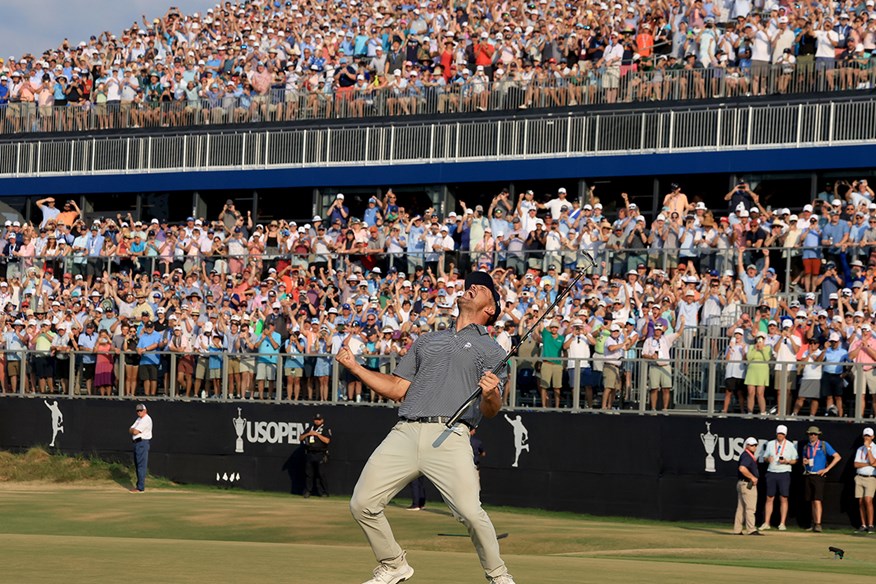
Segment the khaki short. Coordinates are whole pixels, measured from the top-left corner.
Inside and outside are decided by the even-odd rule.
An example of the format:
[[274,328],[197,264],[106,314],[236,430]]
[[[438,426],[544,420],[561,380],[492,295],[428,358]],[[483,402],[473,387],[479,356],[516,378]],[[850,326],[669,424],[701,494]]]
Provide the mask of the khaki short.
[[276,365],[269,363],[256,363],[256,380],[263,381],[274,381],[276,378]]
[[12,376],[19,376],[21,368],[20,367],[20,361],[16,360],[7,360],[7,375]]
[[243,373],[250,373],[250,374],[255,372],[255,357],[245,357],[240,359],[240,372]]
[[672,388],[671,373],[671,366],[662,366],[654,364],[651,364],[649,368],[649,389]]
[[285,367],[284,372],[287,377],[299,378],[303,377],[303,368],[293,368]]
[[562,388],[562,365],[555,363],[551,363],[542,361],[539,376],[542,387],[546,388],[550,387],[556,389]]
[[873,498],[876,493],[876,476],[869,476],[855,475],[855,498],[859,499],[862,498]]
[[621,389],[621,375],[619,366],[608,363],[604,363],[603,380],[603,386],[607,389]]
[[876,394],[876,366],[868,371],[863,371],[863,378],[864,382],[862,385],[866,393],[872,394]]
[[229,357],[227,361],[228,365],[228,371],[230,375],[240,374],[240,359],[238,358]]
[[208,375],[208,359],[205,357],[199,357],[196,364],[195,375],[196,379],[206,379]]

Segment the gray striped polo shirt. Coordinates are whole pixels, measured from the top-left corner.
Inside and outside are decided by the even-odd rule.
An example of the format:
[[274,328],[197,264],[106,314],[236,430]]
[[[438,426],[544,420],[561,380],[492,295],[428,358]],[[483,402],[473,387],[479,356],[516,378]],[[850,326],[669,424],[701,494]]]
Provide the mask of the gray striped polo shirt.
[[[407,419],[438,416],[451,417],[477,387],[479,380],[485,372],[490,371],[505,358],[506,353],[481,325],[472,324],[457,332],[454,326],[442,331],[430,332],[419,337],[397,367],[393,374],[411,382],[405,398],[399,409],[399,417]],[[474,426],[480,422],[481,415],[477,401],[460,419]],[[500,391],[504,391],[508,373],[505,366],[499,376],[501,382]]]

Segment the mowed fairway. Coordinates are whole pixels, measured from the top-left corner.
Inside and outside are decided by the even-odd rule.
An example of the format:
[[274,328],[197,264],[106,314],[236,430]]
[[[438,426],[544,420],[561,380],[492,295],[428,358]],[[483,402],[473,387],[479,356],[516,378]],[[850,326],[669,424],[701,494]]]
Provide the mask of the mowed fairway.
[[[305,499],[287,495],[166,487],[135,496],[112,481],[85,484],[0,483],[0,548],[3,560],[1,581],[16,584],[64,582],[68,584],[134,581],[156,583],[360,583],[367,579],[375,562],[348,510],[347,498]],[[497,531],[510,533],[501,543],[506,562],[519,583],[620,582],[784,582],[871,582],[876,571],[876,538],[829,530],[819,535],[793,530],[757,538],[730,535],[726,526],[602,520],[563,514],[490,509]],[[436,535],[465,533],[441,504],[421,512],[406,512],[401,501],[387,513],[416,573],[411,584],[441,584],[485,581],[468,538]],[[828,545],[841,546],[847,553],[845,561],[832,560]]]

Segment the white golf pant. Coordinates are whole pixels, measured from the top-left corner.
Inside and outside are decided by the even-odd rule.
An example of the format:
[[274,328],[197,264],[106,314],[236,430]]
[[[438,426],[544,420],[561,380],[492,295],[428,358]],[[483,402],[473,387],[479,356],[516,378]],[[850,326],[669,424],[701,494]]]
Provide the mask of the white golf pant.
[[[401,557],[403,550],[396,541],[384,512],[385,505],[403,488],[421,474],[427,477],[437,488],[456,518],[466,526],[487,576],[496,577],[508,572],[501,558],[495,530],[487,514],[481,507],[479,496],[479,478],[474,463],[467,425],[458,424],[450,431],[441,423],[423,423],[400,421],[371,455],[364,468],[354,490],[351,501],[352,514],[363,530],[378,561],[391,563]],[[435,443],[446,430],[445,440],[439,444]]]

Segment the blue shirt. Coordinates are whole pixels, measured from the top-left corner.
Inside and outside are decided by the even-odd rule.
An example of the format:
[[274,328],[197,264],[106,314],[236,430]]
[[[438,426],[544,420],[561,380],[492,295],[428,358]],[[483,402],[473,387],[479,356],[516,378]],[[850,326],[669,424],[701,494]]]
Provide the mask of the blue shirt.
[[25,350],[27,348],[21,340],[18,334],[13,331],[9,331],[3,334],[6,350],[6,357],[7,361],[19,361],[21,360],[19,351]]
[[841,374],[844,368],[840,364],[848,360],[848,353],[845,349],[841,348],[828,348],[825,352],[824,365],[823,372],[831,374]]
[[276,345],[275,349],[267,338],[262,340],[258,348],[259,357],[258,361],[262,363],[276,363],[276,358],[274,356],[280,353],[280,349],[282,346],[282,339],[280,333],[274,332],[269,335],[274,341]]
[[210,354],[209,359],[209,369],[217,370],[222,368],[222,352],[224,352],[224,347],[220,346],[211,345],[208,350]]
[[[79,335],[77,342],[80,350],[92,351],[94,348],[98,337],[97,333],[94,333],[90,336],[84,332]],[[96,363],[96,355],[90,353],[82,354],[82,364],[92,364]]]
[[[841,219],[835,224],[829,223],[825,225],[822,231],[822,240],[832,240],[832,244],[838,244],[850,231],[848,223]],[[829,249],[829,253],[839,253],[839,249],[833,245]]]
[[810,459],[810,465],[806,466],[803,470],[814,473],[825,469],[828,463],[828,457],[832,458],[837,453],[830,444],[823,440],[819,440],[814,444],[807,441],[806,445],[801,447],[802,458]]
[[820,231],[816,228],[810,228],[805,230],[805,234],[803,242],[803,259],[816,259],[821,256],[820,247],[821,246],[820,239],[821,241]]
[[[145,349],[155,344],[160,344],[162,340],[162,334],[154,331],[151,333],[144,333],[140,336],[137,347],[139,349]],[[160,355],[154,352],[147,352],[140,356],[140,365],[158,365],[159,363]],[[158,349],[153,349],[154,351]]]

